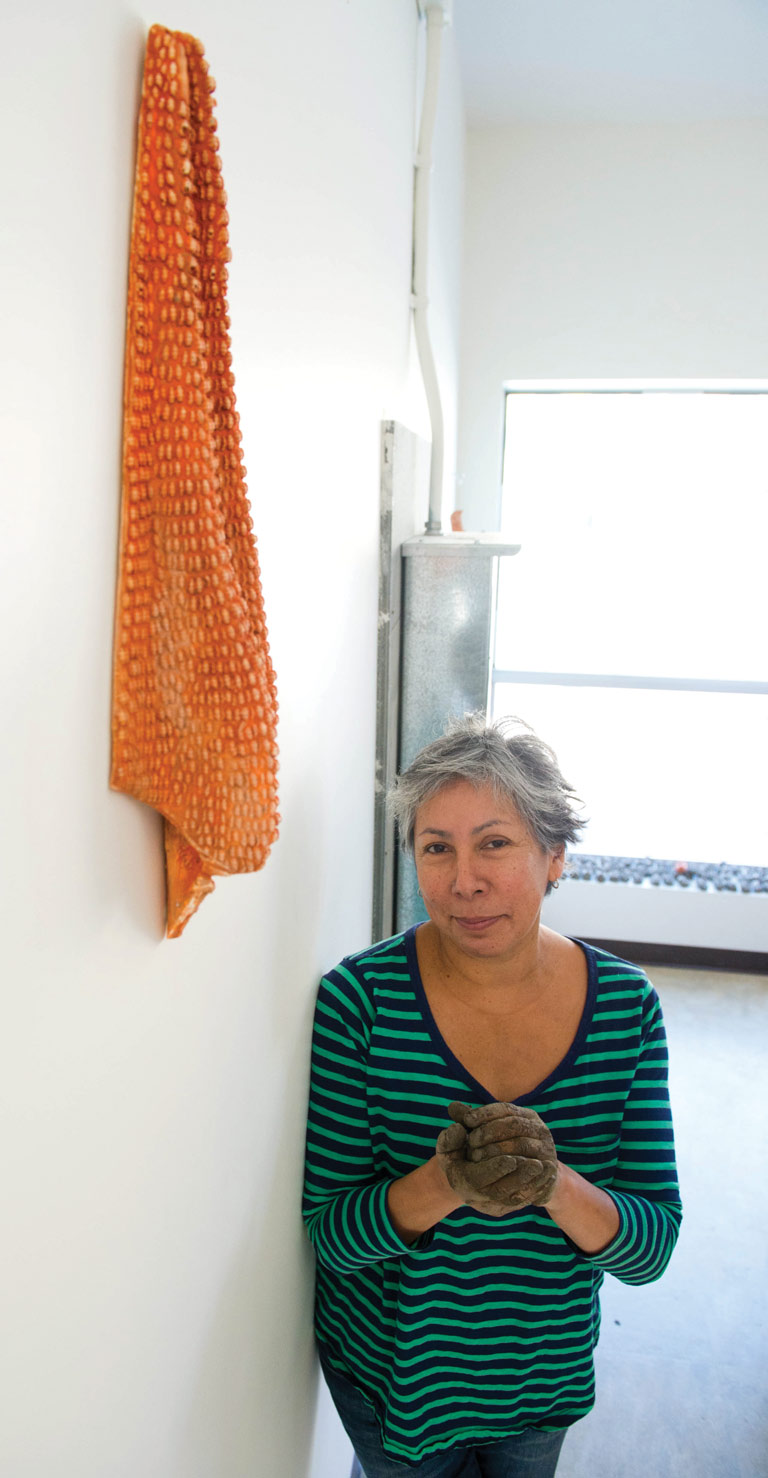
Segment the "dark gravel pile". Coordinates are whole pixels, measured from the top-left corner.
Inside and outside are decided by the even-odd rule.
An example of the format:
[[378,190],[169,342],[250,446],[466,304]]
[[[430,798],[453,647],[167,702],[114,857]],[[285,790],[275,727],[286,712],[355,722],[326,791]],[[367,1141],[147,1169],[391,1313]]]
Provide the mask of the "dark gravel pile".
[[703,891],[720,891],[750,893],[768,893],[768,867],[719,863],[690,862],[683,860],[605,856],[580,853],[569,858],[566,875],[572,878],[585,881],[642,884],[648,883],[652,886],[694,888]]

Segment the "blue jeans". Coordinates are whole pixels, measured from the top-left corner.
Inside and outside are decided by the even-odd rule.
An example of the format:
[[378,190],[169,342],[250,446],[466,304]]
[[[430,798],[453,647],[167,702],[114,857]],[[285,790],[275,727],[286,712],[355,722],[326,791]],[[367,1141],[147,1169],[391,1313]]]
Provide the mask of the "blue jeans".
[[324,1375],[338,1412],[364,1472],[363,1478],[409,1478],[412,1474],[424,1478],[553,1478],[567,1429],[551,1433],[531,1428],[520,1434],[489,1444],[449,1449],[412,1465],[392,1459],[383,1450],[378,1425],[372,1404],[351,1382],[330,1368],[327,1361],[322,1360]]

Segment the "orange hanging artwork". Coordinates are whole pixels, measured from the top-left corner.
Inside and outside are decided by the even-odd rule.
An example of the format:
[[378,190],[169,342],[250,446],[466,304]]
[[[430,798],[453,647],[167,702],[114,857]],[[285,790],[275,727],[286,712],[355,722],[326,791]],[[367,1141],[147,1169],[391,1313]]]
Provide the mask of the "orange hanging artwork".
[[155,25],[149,33],[140,114],[129,275],[124,405],[123,483],[114,662],[111,786],[156,808],[165,818],[168,936],[177,938],[218,875],[258,870],[277,835],[277,706],[235,404],[227,310],[228,225],[210,77],[200,42]]

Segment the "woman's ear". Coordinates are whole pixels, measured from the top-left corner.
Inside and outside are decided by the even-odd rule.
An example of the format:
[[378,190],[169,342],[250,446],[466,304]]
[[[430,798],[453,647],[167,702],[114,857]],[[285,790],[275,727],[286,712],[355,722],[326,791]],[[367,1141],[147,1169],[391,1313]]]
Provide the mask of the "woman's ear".
[[553,884],[559,880],[562,875],[565,864],[565,845],[563,843],[552,852],[549,873],[549,882]]

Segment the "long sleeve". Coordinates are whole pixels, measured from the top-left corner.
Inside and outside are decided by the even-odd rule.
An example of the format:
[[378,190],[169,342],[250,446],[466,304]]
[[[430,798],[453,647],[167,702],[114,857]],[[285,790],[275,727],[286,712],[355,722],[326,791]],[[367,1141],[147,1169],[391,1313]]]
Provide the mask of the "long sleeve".
[[343,964],[321,982],[317,1001],[313,1038],[303,1214],[318,1260],[338,1273],[414,1252],[396,1233],[387,1210],[386,1197],[394,1178],[377,1175],[373,1158],[366,1103],[366,1067],[374,1010],[361,981]]
[[618,1162],[612,1181],[604,1186],[617,1205],[621,1227],[608,1247],[588,1260],[628,1284],[642,1284],[657,1279],[666,1268],[676,1243],[682,1218],[682,1212],[675,1161],[673,1131],[668,1090],[668,1061],[665,1029],[659,999],[650,987],[643,1005],[640,1048],[636,1068],[623,1116]]

